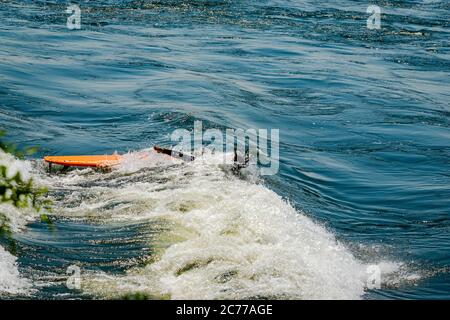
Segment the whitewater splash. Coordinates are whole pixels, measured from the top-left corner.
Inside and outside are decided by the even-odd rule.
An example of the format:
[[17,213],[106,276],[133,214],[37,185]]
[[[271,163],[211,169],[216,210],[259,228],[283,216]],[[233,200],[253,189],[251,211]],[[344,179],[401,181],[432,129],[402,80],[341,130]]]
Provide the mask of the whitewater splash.
[[[9,295],[26,294],[30,292],[31,286],[31,282],[20,275],[15,257],[8,252],[0,245],[0,296],[7,294]],[[21,209],[16,208],[10,204],[5,204],[0,204],[0,223],[4,223],[14,232],[19,232],[25,225],[29,221],[33,220],[36,216],[36,214],[33,210]],[[0,165],[7,167],[7,177],[13,177],[16,173],[20,173],[23,179],[26,180],[31,177],[31,163],[29,162],[17,160],[11,155],[0,150]]]
[[32,286],[31,282],[21,276],[18,270],[16,259],[13,255],[4,250],[4,248],[0,246],[0,296],[7,294],[10,295],[24,295],[29,293]]
[[[367,265],[358,260],[333,234],[304,215],[275,193],[260,183],[255,183],[257,170],[247,172],[247,179],[233,175],[229,169],[223,166],[223,154],[205,155],[188,164],[178,160],[169,160],[167,156],[154,153],[144,160],[136,154],[130,153],[120,168],[109,173],[100,173],[90,169],[76,170],[63,175],[41,175],[42,181],[50,188],[56,207],[54,211],[64,217],[86,219],[99,222],[116,221],[131,222],[154,221],[165,227],[151,245],[156,249],[146,265],[129,269],[125,276],[93,272],[84,275],[82,281],[82,291],[103,298],[117,298],[138,292],[156,298],[185,299],[258,299],[263,298],[286,299],[360,299],[365,292],[367,281]],[[389,263],[388,273],[398,272],[400,264]]]
[[[38,215],[35,211],[31,209],[18,209],[8,203],[2,203],[0,206],[1,217],[6,218],[8,226],[12,229],[11,230],[16,232],[20,230],[28,222],[34,219]],[[0,166],[5,166],[7,169],[7,177],[13,177],[16,173],[20,173],[22,179],[26,181],[34,176],[32,172],[33,170],[32,163],[28,161],[24,161],[16,159],[15,157],[0,150]]]

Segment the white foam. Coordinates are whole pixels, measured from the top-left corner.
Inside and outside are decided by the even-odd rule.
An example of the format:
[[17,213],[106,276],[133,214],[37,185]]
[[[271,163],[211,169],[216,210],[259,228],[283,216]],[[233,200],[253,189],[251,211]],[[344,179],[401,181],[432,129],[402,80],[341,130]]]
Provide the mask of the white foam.
[[[16,258],[0,246],[0,295],[8,294],[12,295],[23,294],[29,294],[31,291],[31,283],[20,275],[16,262]],[[33,210],[19,209],[8,203],[2,203],[0,206],[0,223],[6,223],[7,225],[12,231],[17,232],[29,221],[35,218],[36,214]],[[31,163],[26,161],[22,161],[15,158],[11,155],[7,154],[0,150],[0,165],[7,167],[7,176],[12,177],[19,172],[23,180],[28,180],[31,176]]]
[[13,177],[16,173],[20,173],[22,178],[27,181],[31,176],[30,174],[31,170],[31,163],[27,161],[22,161],[17,159],[10,154],[6,153],[2,150],[0,150],[0,165],[6,165],[7,167],[7,173],[8,177]]
[[0,296],[6,294],[12,295],[23,294],[28,294],[31,288],[31,283],[27,280],[21,277],[17,267],[16,258],[5,250],[1,245],[0,248]]
[[[117,297],[129,292],[142,291],[152,296],[185,299],[281,298],[290,299],[359,299],[364,295],[367,281],[367,265],[357,259],[347,247],[338,241],[332,233],[313,221],[263,185],[239,179],[222,168],[222,154],[210,154],[189,163],[161,162],[161,158],[151,157],[143,166],[141,158],[129,154],[127,164],[119,170],[104,174],[91,171],[75,178],[79,171],[50,178],[53,185],[64,186],[70,190],[55,211],[62,215],[125,221],[155,219],[164,224],[168,230],[161,234],[159,240],[167,249],[159,251],[157,258],[146,266],[130,270],[126,276],[116,276],[101,274],[91,274],[83,279],[83,290],[104,297]],[[382,272],[391,273],[398,269],[392,265]]]
[[166,166],[169,162],[176,163],[180,163],[182,160],[175,159],[167,155],[157,153],[152,149],[145,149],[138,152],[130,152],[122,156],[122,160],[117,170],[124,172],[135,172],[143,168],[147,168],[161,166]]
[[[0,203],[0,223],[5,218],[8,225],[12,231],[18,231],[29,221],[35,218],[37,214],[34,210],[30,209],[19,209],[15,207],[9,203]],[[32,177],[32,167],[31,162],[19,160],[15,158],[11,155],[4,152],[0,150],[0,166],[6,166],[7,170],[7,176],[10,178],[14,176],[18,173],[21,175],[22,180],[26,181]]]

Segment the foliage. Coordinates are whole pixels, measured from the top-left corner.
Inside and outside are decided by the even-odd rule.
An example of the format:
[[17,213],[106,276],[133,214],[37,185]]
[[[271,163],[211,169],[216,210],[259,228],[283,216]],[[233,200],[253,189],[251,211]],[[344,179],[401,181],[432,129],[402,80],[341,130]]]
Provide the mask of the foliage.
[[0,203],[4,203],[6,202],[11,203],[18,208],[22,208],[31,207],[40,210],[41,206],[46,204],[39,199],[48,191],[42,188],[34,188],[32,179],[26,180],[22,179],[21,175],[18,171],[12,178],[7,176],[8,168],[4,165],[0,165]]

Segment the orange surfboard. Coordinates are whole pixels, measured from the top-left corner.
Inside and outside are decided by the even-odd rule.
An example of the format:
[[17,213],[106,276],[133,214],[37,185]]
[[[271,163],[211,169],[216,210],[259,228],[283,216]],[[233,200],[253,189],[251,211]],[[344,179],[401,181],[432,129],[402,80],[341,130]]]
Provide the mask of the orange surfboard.
[[[92,155],[70,156],[48,156],[44,157],[44,160],[49,163],[51,168],[51,164],[61,165],[67,167],[86,167],[109,168],[120,164],[123,159],[123,156],[116,154],[112,155]],[[169,149],[154,146],[153,149],[158,153],[168,155],[174,157],[180,158],[186,161],[193,161],[196,157],[189,155],[184,155],[183,153]],[[148,157],[148,151],[139,153],[140,158],[144,159]]]
[[119,155],[93,155],[91,156],[88,155],[84,156],[47,156],[43,158],[47,163],[66,166],[91,167],[97,167],[101,168],[114,166],[120,164],[122,157]]

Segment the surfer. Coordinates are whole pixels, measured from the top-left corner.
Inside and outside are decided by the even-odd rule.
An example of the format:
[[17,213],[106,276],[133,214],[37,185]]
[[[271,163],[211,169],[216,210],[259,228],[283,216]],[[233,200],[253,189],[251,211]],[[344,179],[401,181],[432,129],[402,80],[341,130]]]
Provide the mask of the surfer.
[[[67,170],[71,167],[95,167],[104,170],[108,170],[115,166],[119,165],[122,162],[123,156],[116,154],[112,155],[74,156],[47,156],[43,158],[49,165],[49,171],[51,172],[53,164],[63,166],[63,171]],[[188,162],[194,161],[195,157],[192,155],[184,153],[183,152],[157,146],[152,147],[158,153],[167,155]],[[233,173],[238,174],[240,170],[248,165],[249,161],[248,153],[247,152],[244,158],[238,156],[236,145],[234,151],[234,155],[232,169],[231,169]],[[141,155],[143,158],[147,157],[147,153]]]

